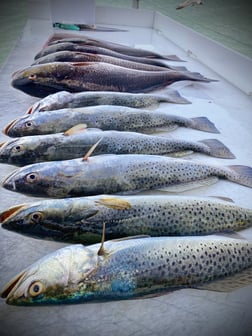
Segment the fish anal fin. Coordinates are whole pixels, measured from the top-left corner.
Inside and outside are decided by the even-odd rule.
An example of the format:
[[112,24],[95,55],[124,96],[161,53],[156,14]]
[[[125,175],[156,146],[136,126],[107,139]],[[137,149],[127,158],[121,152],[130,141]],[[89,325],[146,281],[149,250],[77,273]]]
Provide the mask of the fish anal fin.
[[234,275],[219,279],[211,282],[196,286],[192,286],[195,288],[205,290],[220,292],[231,292],[240,288],[247,286],[252,285],[252,267],[249,268]]
[[218,199],[222,200],[226,202],[235,203],[232,199],[224,196],[218,196],[212,195],[214,196],[209,196],[209,197]]
[[106,198],[102,198],[94,202],[97,203],[99,205],[103,205],[109,208],[120,210],[125,210],[131,208],[131,204],[127,201],[119,198],[113,197],[110,197]]
[[159,188],[157,189],[161,191],[174,192],[182,192],[194,189],[201,187],[209,186],[217,182],[218,181],[218,177],[212,176],[205,179],[183,183],[175,185],[168,186],[163,188]]
[[178,158],[181,157],[193,154],[194,152],[191,150],[185,150],[183,151],[176,152],[170,153],[168,153],[167,156],[174,157],[176,158],[177,156]]
[[73,135],[87,130],[87,125],[85,124],[79,124],[77,125],[76,125],[64,132],[64,135],[67,136]]

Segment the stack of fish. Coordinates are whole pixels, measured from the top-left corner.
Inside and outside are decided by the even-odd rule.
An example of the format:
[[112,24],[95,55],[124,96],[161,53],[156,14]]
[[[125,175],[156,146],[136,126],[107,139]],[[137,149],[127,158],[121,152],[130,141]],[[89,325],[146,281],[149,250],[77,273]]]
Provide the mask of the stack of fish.
[[[34,64],[23,70],[14,73],[12,83],[15,88],[42,99],[29,108],[27,113],[6,126],[4,133],[15,138],[0,145],[0,162],[21,166],[3,181],[4,188],[24,194],[49,198],[35,203],[16,205],[0,213],[0,221],[4,228],[42,239],[52,239],[75,244],[59,250],[43,258],[20,273],[5,286],[1,295],[11,304],[69,303],[137,297],[185,287],[205,288],[211,290],[226,291],[251,282],[252,254],[252,244],[244,240],[210,235],[217,232],[241,230],[252,225],[252,210],[240,207],[231,203],[227,199],[162,195],[133,195],[138,192],[156,190],[178,192],[212,184],[221,178],[252,188],[252,167],[238,165],[221,166],[180,158],[189,153],[196,152],[224,159],[233,159],[235,155],[218,139],[205,139],[195,142],[149,134],[161,129],[172,130],[180,126],[212,133],[220,132],[207,117],[187,118],[151,110],[160,103],[189,104],[188,100],[172,89],[165,89],[163,94],[147,93],[178,81],[187,80],[207,83],[213,81],[198,73],[190,72],[184,67],[168,66],[166,60],[180,60],[175,55],[164,56],[144,50],[126,47],[119,44],[77,36],[55,34],[36,56]],[[104,242],[105,237],[112,240]]]

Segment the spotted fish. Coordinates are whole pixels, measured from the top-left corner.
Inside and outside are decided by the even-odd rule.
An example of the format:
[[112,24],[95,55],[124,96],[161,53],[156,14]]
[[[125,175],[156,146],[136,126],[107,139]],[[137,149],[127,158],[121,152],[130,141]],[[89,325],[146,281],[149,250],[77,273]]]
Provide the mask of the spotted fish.
[[[108,154],[89,157],[90,151],[82,158],[69,160],[45,162],[28,165],[24,167],[19,168],[9,175],[3,182],[3,187],[13,191],[36,196],[62,198],[62,197],[87,196],[102,194],[110,194],[126,192],[138,192],[143,190],[164,189],[168,191],[182,191],[192,189],[214,183],[220,178],[252,188],[252,168],[247,166],[237,165],[226,166],[212,165],[195,161],[171,158],[163,156],[136,154],[119,155]],[[94,145],[91,150],[94,150]]]
[[185,288],[196,288],[219,291],[229,291],[251,284],[252,256],[252,243],[244,240],[212,236],[192,237],[170,237],[144,238],[116,241],[107,241],[104,245],[97,244],[86,247],[78,244],[67,246],[43,257],[17,275],[2,289],[1,296],[8,304],[19,305],[29,305],[90,302],[91,301],[103,301],[129,299],[146,296],[163,294],[169,291]]
[[209,139],[198,141],[194,141],[175,139],[153,135],[149,135],[133,132],[109,131],[103,131],[99,129],[87,129],[85,125],[78,125],[63,133],[22,137],[0,144],[0,162],[22,166],[32,163],[47,161],[52,161],[72,159],[82,157],[90,148],[95,143],[102,139],[94,151],[92,155],[107,154],[149,154],[178,156],[182,156],[196,152],[216,157],[231,159],[235,157],[223,143],[216,139]]
[[16,205],[3,211],[0,215],[0,221],[3,228],[26,235],[42,239],[52,239],[63,242],[88,244],[99,242],[102,232],[104,222],[106,226],[106,237],[110,239],[128,236],[145,234],[153,236],[167,236],[204,235],[219,232],[229,232],[241,230],[252,226],[252,209],[241,207],[222,199],[209,197],[204,197],[161,195],[122,196],[108,195],[100,195],[87,197],[42,200],[37,202]]
[[10,122],[4,129],[4,133],[11,137],[19,137],[29,135],[49,134],[54,133],[64,132],[78,124],[86,124],[88,128],[98,128],[104,130],[133,131],[144,133],[150,133],[159,130],[171,131],[179,127],[186,127],[212,133],[220,133],[215,126],[208,118],[204,117],[188,118],[169,114],[165,112],[153,111],[131,108],[124,106],[115,106],[103,105],[101,106],[94,106],[79,108],[62,109],[40,113],[34,113],[22,116]]
[[161,94],[152,94],[148,93],[142,94],[126,93],[122,92],[92,91],[76,93],[72,93],[65,91],[60,91],[54,94],[49,95],[30,106],[27,112],[29,114],[36,112],[41,112],[60,109],[82,107],[98,105],[115,105],[126,106],[134,108],[151,108],[156,107],[161,103],[169,103],[186,104],[190,103],[187,99],[181,96],[178,91],[168,88]]

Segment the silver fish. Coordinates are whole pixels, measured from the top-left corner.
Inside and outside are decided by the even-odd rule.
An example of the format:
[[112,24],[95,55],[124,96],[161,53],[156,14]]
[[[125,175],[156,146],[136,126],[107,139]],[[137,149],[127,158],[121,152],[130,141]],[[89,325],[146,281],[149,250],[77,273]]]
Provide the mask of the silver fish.
[[67,160],[82,157],[90,148],[93,144],[98,142],[102,136],[102,139],[94,151],[92,155],[107,154],[148,154],[182,156],[196,152],[216,157],[231,159],[235,158],[228,148],[221,142],[216,139],[209,139],[198,141],[194,141],[175,139],[153,135],[149,135],[133,132],[109,131],[103,131],[99,129],[88,129],[83,125],[78,125],[63,133],[22,137],[6,142],[0,143],[0,162],[22,166],[32,163],[47,161]]
[[47,255],[25,269],[6,284],[1,293],[1,297],[6,299],[6,303],[16,305],[29,305],[71,303],[131,299],[152,294],[160,295],[170,291],[185,288],[196,288],[219,291],[229,291],[251,284],[252,264],[252,243],[244,240],[212,236],[192,237],[169,237],[147,238],[116,241],[108,241],[100,247],[96,244],[86,247],[77,244],[68,246]]
[[63,132],[76,125],[81,124],[86,124],[88,128],[98,128],[104,130],[133,131],[144,133],[150,133],[159,130],[171,131],[179,127],[186,127],[212,133],[219,133],[214,124],[205,117],[187,118],[179,116],[171,115],[165,112],[153,111],[145,110],[123,106],[116,106],[103,105],[99,106],[90,106],[90,107],[62,109],[40,113],[33,113],[22,116],[10,122],[4,129],[4,133],[11,137],[19,137],[29,135],[49,134]]
[[52,110],[56,110],[66,108],[72,108],[99,105],[113,105],[126,106],[136,108],[156,107],[161,103],[168,103],[187,104],[191,102],[181,96],[178,91],[167,88],[162,94],[152,94],[144,93],[146,94],[136,93],[138,94],[121,92],[93,91],[76,93],[72,93],[65,91],[60,91],[54,94],[49,95],[30,106],[27,112],[27,114]]
[[214,183],[220,178],[252,188],[252,167],[238,165],[226,166],[219,166],[186,160],[170,158],[162,156],[137,154],[119,155],[108,154],[89,157],[90,152],[82,159],[77,159],[36,163],[19,168],[9,175],[3,182],[3,187],[9,190],[35,196],[62,198],[63,197],[88,196],[102,194],[112,194],[126,192],[136,192],[144,190],[165,189],[170,192],[175,191],[182,191],[192,189]]
[[4,229],[41,239],[47,239],[71,243],[78,243],[89,244],[99,242],[102,234],[103,224],[106,224],[106,238],[111,239],[127,236],[146,234],[153,236],[168,236],[203,235],[221,232],[229,232],[241,230],[252,226],[252,209],[241,207],[219,198],[158,195],[125,196],[107,195],[100,195],[87,197],[42,200],[37,202],[16,205],[7,209],[0,214],[0,221]]

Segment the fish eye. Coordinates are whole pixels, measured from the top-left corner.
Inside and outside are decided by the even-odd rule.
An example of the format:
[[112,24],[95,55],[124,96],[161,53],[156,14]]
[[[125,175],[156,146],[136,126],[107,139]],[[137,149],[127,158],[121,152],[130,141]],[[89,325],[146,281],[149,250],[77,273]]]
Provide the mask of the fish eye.
[[25,123],[25,126],[29,128],[30,127],[33,125],[31,121],[29,121]]
[[23,146],[21,145],[17,145],[13,148],[13,152],[19,152],[23,150]]
[[31,296],[34,297],[35,297],[41,294],[45,291],[45,285],[43,283],[39,281],[34,281],[36,282],[33,282],[30,286],[28,291]]
[[38,223],[42,220],[43,216],[41,212],[35,212],[31,214],[30,213],[29,219],[30,217],[30,222],[34,223]]
[[31,80],[35,80],[37,78],[36,74],[32,74],[30,75],[29,75],[28,79]]
[[29,183],[33,183],[37,181],[39,177],[40,176],[36,173],[31,173],[26,176],[26,181]]

